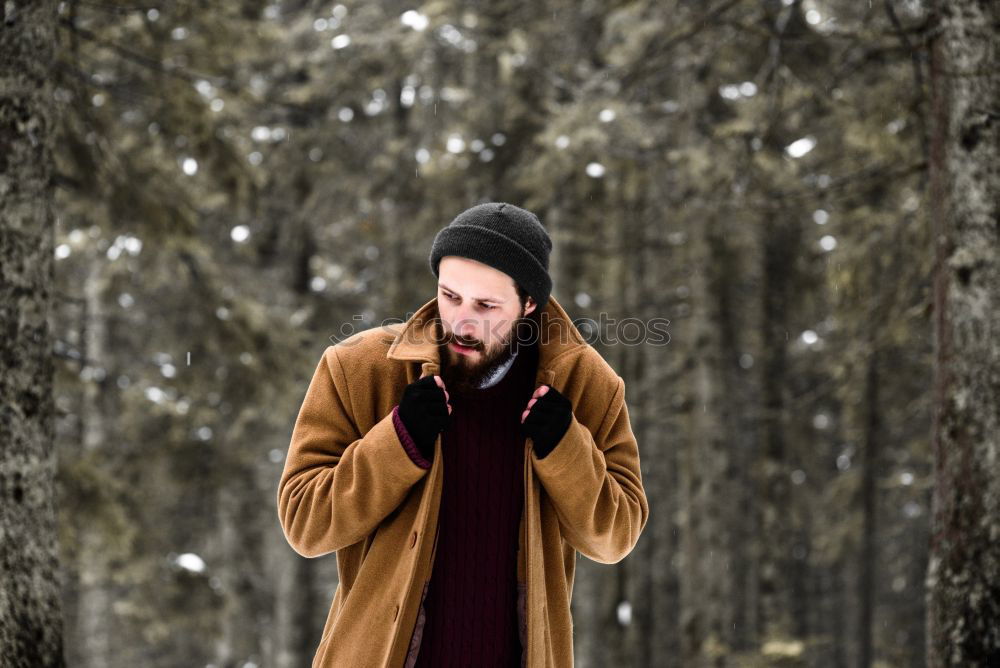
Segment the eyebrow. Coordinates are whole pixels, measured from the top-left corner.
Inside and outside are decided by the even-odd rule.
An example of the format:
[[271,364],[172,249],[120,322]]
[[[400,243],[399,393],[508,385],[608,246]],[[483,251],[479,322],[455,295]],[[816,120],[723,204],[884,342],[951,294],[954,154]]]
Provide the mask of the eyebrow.
[[[504,303],[506,302],[506,300],[492,297],[479,297],[475,298],[471,298],[475,301],[483,302]],[[439,287],[447,291],[457,295],[460,293],[450,288],[439,282]]]

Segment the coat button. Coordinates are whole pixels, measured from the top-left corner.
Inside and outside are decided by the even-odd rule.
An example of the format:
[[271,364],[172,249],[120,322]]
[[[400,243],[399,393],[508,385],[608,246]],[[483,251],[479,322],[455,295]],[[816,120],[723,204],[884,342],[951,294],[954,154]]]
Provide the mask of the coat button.
[[398,603],[395,607],[394,612],[393,621],[395,621],[397,619],[399,610],[399,606]]
[[411,550],[414,547],[417,539],[417,535],[418,535],[416,531],[414,531],[411,535],[410,546]]

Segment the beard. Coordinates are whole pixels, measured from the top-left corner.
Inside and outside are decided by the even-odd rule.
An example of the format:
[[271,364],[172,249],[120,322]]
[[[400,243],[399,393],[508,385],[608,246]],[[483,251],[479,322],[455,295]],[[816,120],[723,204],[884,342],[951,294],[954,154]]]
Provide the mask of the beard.
[[510,329],[503,339],[487,348],[483,342],[458,340],[457,343],[468,344],[478,352],[477,359],[473,360],[467,355],[453,351],[448,344],[455,339],[454,334],[448,334],[443,337],[443,343],[439,345],[440,375],[449,393],[454,392],[463,393],[478,389],[482,383],[516,354],[523,345],[525,327],[529,325],[529,318],[524,316],[523,306],[520,315],[515,319]]

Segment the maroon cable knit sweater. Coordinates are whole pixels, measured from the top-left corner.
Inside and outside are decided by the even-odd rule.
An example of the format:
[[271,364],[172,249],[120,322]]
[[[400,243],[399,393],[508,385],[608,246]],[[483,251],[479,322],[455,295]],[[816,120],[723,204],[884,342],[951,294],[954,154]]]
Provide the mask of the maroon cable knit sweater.
[[[439,667],[513,668],[521,666],[522,651],[517,618],[517,568],[518,530],[523,508],[524,437],[520,431],[520,416],[532,394],[537,364],[537,345],[521,349],[507,373],[493,386],[460,394],[449,390],[452,411],[448,428],[442,433],[443,479],[438,545],[425,605],[426,613],[416,668]],[[394,423],[404,447],[418,465],[427,467],[431,464],[421,456],[394,409]]]

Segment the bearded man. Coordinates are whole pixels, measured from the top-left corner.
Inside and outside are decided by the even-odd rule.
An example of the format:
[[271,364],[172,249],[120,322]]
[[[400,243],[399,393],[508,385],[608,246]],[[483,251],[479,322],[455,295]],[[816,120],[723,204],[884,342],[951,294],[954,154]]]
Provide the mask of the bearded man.
[[506,202],[489,202],[466,209],[436,235],[430,253],[430,268],[438,280],[436,295],[403,324],[362,331],[324,350],[298,415],[278,490],[279,520],[293,550],[309,558],[336,552],[340,579],[312,666],[481,666],[547,668],[573,665],[573,640],[570,604],[577,552],[601,563],[617,563],[631,552],[648,519],[637,444],[629,423],[624,381],[582,336],[553,296],[547,263],[553,242],[536,214]]

